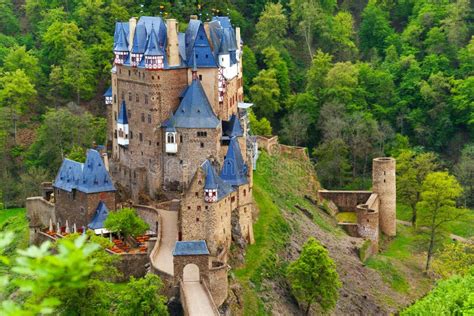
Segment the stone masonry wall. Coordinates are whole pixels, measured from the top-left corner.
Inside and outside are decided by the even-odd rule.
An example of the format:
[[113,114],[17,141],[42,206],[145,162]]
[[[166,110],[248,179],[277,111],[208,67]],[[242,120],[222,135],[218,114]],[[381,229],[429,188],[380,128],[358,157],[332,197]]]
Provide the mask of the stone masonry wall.
[[38,244],[44,241],[38,234],[41,229],[49,226],[50,219],[54,223],[56,222],[56,218],[55,205],[46,200],[41,197],[31,197],[26,199],[26,204],[27,216],[29,223],[29,240],[30,244]]
[[225,264],[221,262],[213,261],[210,269],[209,270],[209,285],[210,283],[209,289],[216,305],[218,306],[222,305],[227,298],[228,294],[228,278],[227,274],[229,267]]
[[318,193],[324,199],[332,201],[338,208],[340,212],[352,212],[356,211],[356,207],[357,205],[365,203],[369,198],[372,193],[371,191],[342,191],[330,190],[332,191],[324,190],[319,190]]
[[84,193],[76,190],[72,192],[68,192],[60,189],[55,188],[54,190],[55,198],[56,218],[63,226],[67,219],[70,225],[75,223],[77,227],[86,226],[91,220],[100,201],[104,201],[109,210],[115,210],[116,206],[115,201],[115,192],[104,192],[89,194]]
[[209,256],[205,255],[196,255],[194,256],[173,256],[174,274],[175,284],[178,285],[180,284],[178,283],[183,281],[183,272],[186,265],[191,264],[195,264],[199,268],[200,278],[201,282],[204,282],[209,288]]
[[[219,158],[220,138],[222,132],[220,126],[216,129],[178,129],[177,134],[178,152],[175,154],[164,154],[163,168],[164,180],[165,186],[170,189],[179,189],[186,188],[197,170],[205,160],[210,157]],[[198,137],[197,132],[207,132],[207,137]]]

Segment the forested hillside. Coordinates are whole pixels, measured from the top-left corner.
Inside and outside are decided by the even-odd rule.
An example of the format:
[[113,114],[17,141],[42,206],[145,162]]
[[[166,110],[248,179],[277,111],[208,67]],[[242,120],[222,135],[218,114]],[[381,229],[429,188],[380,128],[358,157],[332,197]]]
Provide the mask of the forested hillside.
[[416,153],[435,152],[440,168],[447,168],[455,173],[464,188],[465,203],[472,205],[474,149],[472,143],[474,132],[474,65],[473,14],[468,0],[448,1],[412,0],[398,1],[336,1],[292,0],[275,3],[271,1],[183,1],[81,0],[56,1],[36,0],[17,1],[1,0],[0,5],[0,93],[1,127],[0,132],[2,168],[0,190],[4,204],[12,206],[21,205],[25,196],[33,193],[38,182],[51,178],[63,157],[70,155],[80,158],[93,141],[105,143],[104,108],[101,95],[108,88],[112,58],[112,35],[115,21],[143,15],[158,15],[177,18],[183,30],[190,14],[198,14],[202,20],[209,20],[214,15],[229,15],[234,24],[241,27],[244,41],[244,74],[246,99],[254,103],[253,131],[260,134],[278,134],[284,143],[308,146],[315,161],[320,179],[325,187],[366,187],[371,158],[380,155],[396,155],[409,148]]

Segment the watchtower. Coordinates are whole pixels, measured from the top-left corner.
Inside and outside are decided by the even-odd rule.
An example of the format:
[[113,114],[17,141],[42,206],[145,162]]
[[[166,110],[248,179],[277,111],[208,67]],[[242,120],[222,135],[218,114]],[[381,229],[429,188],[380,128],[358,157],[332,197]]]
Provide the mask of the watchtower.
[[380,200],[379,213],[379,222],[381,231],[388,236],[396,236],[396,159],[389,157],[381,157],[373,159],[373,168],[372,172],[373,180],[373,192],[377,194]]

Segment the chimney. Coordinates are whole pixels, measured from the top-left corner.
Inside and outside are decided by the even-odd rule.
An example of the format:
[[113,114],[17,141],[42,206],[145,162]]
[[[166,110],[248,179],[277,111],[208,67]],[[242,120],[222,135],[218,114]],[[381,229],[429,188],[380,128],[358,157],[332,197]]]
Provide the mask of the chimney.
[[240,27],[236,27],[235,30],[235,35],[237,47],[238,50],[241,50],[241,38]]
[[104,166],[108,172],[109,170],[109,164],[108,157],[107,153],[103,153],[101,154],[104,165]]
[[135,17],[131,17],[129,20],[129,51],[131,51],[133,46],[133,42],[135,30],[137,23],[137,21]]
[[204,22],[204,29],[208,40],[210,45],[211,45],[211,49],[214,49],[213,44],[210,37],[210,33],[209,22]]
[[198,18],[198,16],[196,15],[190,15],[190,20],[197,20]]
[[167,47],[168,63],[171,67],[180,65],[179,49],[178,34],[178,24],[176,19],[166,19],[167,33]]

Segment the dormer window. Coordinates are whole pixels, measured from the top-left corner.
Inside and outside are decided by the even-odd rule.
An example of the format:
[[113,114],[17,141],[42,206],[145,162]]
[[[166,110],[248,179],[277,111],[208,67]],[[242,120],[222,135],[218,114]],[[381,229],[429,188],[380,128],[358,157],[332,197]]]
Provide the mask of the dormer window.
[[137,67],[141,60],[143,55],[141,54],[136,54],[132,53],[131,56],[131,66],[133,67]]

